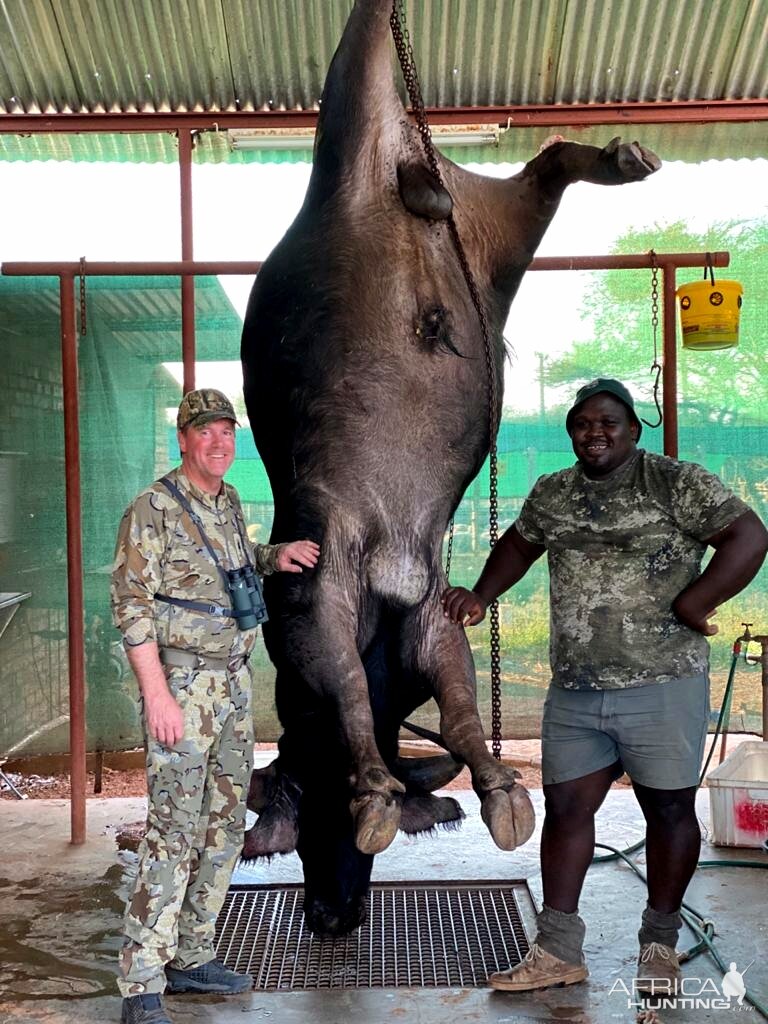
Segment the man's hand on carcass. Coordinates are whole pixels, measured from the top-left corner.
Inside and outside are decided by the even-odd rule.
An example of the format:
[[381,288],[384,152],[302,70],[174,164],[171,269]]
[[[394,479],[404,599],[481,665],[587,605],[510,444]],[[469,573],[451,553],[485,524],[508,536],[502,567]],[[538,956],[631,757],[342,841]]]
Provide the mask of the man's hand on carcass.
[[313,568],[317,563],[320,552],[320,546],[311,540],[300,540],[280,545],[277,557],[277,565],[278,571],[298,573],[302,572],[302,567]]
[[464,626],[477,624],[484,619],[487,606],[477,593],[462,587],[450,587],[442,595],[441,599],[444,610],[444,615],[453,622]]

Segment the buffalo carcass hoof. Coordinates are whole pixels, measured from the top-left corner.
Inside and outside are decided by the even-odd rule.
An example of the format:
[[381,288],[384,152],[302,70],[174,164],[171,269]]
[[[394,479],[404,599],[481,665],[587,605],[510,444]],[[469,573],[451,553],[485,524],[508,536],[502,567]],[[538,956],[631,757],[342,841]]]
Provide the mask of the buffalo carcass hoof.
[[248,809],[258,814],[257,822],[245,833],[241,858],[246,861],[262,857],[270,857],[276,854],[288,854],[296,849],[298,837],[298,804],[301,792],[298,786],[279,770],[279,759],[252,773],[246,805]]
[[481,816],[497,846],[502,850],[511,851],[524,844],[532,835],[535,827],[535,816],[531,800],[527,790],[519,784],[515,784],[509,789],[495,789],[483,796],[481,804]]
[[255,824],[245,833],[241,857],[245,861],[281,854],[288,854],[296,849],[298,838],[298,823],[295,815],[279,804],[270,804],[261,811]]
[[387,795],[377,792],[370,792],[355,798],[349,805],[354,824],[355,844],[360,853],[371,855],[379,854],[391,844],[400,826],[402,807],[402,797],[398,795]]
[[609,158],[614,159],[623,180],[630,181],[643,179],[660,168],[661,162],[654,153],[646,149],[637,142],[627,143],[622,143],[620,137],[615,137],[604,148],[604,152]]
[[310,931],[315,934],[334,937],[339,937],[349,934],[363,924],[367,916],[366,901],[365,897],[351,901],[342,908],[330,906],[323,901],[315,898],[305,891],[304,912],[306,924]]

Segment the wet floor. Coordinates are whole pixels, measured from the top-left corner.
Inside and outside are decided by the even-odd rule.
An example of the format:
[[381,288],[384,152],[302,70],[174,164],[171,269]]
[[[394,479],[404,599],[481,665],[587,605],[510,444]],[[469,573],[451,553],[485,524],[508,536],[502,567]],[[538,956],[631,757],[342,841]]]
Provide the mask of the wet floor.
[[[77,849],[69,845],[69,804],[64,801],[1,802],[0,815],[3,839],[0,867],[0,1024],[59,1024],[119,1021],[120,1005],[114,982],[122,912],[135,864],[135,854],[117,852],[114,836],[120,825],[143,817],[142,799],[88,801],[88,844]],[[581,909],[588,926],[586,950],[591,976],[585,984],[528,995],[497,994],[485,989],[417,989],[258,993],[229,998],[174,996],[167,1001],[176,1024],[268,1021],[272,1024],[338,1024],[354,1021],[376,1024],[400,1020],[413,1024],[452,1021],[504,1024],[563,1021],[575,1024],[604,1024],[637,1019],[623,989],[631,984],[638,921],[644,904],[644,888],[625,865],[607,864],[591,868]],[[540,899],[537,834],[522,850],[507,855],[495,848],[480,821],[473,793],[458,794],[468,814],[461,832],[420,839],[401,836],[376,861],[374,878],[388,881],[527,878],[535,899]],[[723,866],[698,872],[689,889],[688,902],[715,921],[723,958],[743,969],[754,959],[745,980],[768,1004],[768,914],[768,876],[763,871]],[[658,1021],[688,1024],[710,1021],[723,1024],[730,1019],[722,1007],[705,1005],[722,983],[722,973],[708,956],[701,956],[684,966],[693,990],[705,990],[696,1007],[660,1011]],[[598,819],[598,839],[624,847],[642,835],[642,822],[631,791],[613,789]],[[237,882],[300,882],[299,861],[293,856],[237,872]],[[702,859],[743,859],[768,862],[762,852],[703,846]],[[708,828],[708,795],[698,795],[703,828]],[[684,932],[679,946],[692,946],[691,933]],[[540,821],[541,792],[533,793]]]

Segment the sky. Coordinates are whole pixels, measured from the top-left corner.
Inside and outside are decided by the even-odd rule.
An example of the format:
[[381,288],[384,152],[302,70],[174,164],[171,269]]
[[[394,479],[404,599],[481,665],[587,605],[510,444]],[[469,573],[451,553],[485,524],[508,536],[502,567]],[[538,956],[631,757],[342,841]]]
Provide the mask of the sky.
[[[178,171],[175,165],[100,164],[36,162],[32,163],[0,163],[0,193],[4,199],[0,229],[0,260],[164,260],[180,257]],[[613,188],[578,183],[569,188],[537,254],[541,256],[604,255],[627,230],[663,226],[681,219],[701,232],[717,221],[768,217],[768,160],[708,161],[698,165],[670,162],[644,182]],[[210,164],[193,167],[195,258],[203,260],[263,260],[282,236],[301,205],[311,169],[308,164]],[[505,333],[515,352],[506,388],[505,406],[518,411],[534,411],[539,400],[535,383],[539,351],[555,355],[589,333],[589,324],[580,319],[579,308],[588,275],[579,272],[533,273],[527,274],[513,305]],[[239,363],[225,368],[199,367],[198,382],[236,393],[239,385]],[[250,279],[230,277],[221,282],[242,317],[251,285]],[[485,175],[508,176],[522,165],[482,165],[469,168]],[[732,254],[731,269],[737,277],[737,254]]]

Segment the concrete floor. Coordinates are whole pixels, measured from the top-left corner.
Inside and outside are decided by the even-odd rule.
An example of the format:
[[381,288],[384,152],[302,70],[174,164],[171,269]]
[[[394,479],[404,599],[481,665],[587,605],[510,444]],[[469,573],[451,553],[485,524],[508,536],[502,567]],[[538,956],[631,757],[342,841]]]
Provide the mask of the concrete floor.
[[[61,1024],[77,1020],[89,1024],[120,1020],[114,978],[122,910],[136,856],[116,853],[115,828],[144,816],[143,799],[88,801],[88,843],[79,849],[69,845],[69,804],[65,801],[2,801],[0,809],[3,842],[0,869],[0,1024]],[[639,917],[644,903],[644,887],[625,865],[605,864],[590,869],[581,909],[588,926],[586,951],[592,977],[584,984],[527,995],[498,994],[485,989],[323,991],[249,994],[231,998],[169,997],[168,1004],[176,1024],[204,1021],[216,1024],[268,1021],[272,1024],[339,1024],[350,1021],[378,1024],[400,1019],[411,1024],[452,1021],[504,1024],[520,1022],[592,1024],[637,1020],[621,991],[610,991],[621,981],[631,985]],[[457,793],[468,814],[461,832],[414,840],[401,835],[376,861],[373,878],[383,880],[528,878],[535,900],[539,901],[538,834],[521,850],[508,855],[495,848],[479,818],[475,794]],[[768,879],[762,871],[722,867],[698,871],[689,889],[688,902],[716,922],[720,954],[742,970],[754,959],[746,978],[750,990],[768,1003],[768,917],[766,910]],[[598,818],[598,840],[624,847],[642,835],[641,817],[630,790],[613,789]],[[298,859],[292,856],[236,873],[237,882],[301,881]],[[730,1020],[728,1015],[748,1010],[699,1007],[660,1011],[656,1020],[689,1024]],[[721,972],[709,957],[701,956],[684,966],[689,979],[721,981]],[[714,848],[704,843],[701,859],[745,859],[768,862],[761,851]],[[709,818],[708,795],[699,793],[700,816],[706,833]],[[542,795],[533,791],[538,817],[541,821]],[[684,930],[679,947],[692,946],[691,934]],[[751,1009],[752,1022],[761,1017]]]

